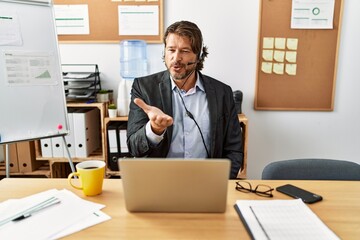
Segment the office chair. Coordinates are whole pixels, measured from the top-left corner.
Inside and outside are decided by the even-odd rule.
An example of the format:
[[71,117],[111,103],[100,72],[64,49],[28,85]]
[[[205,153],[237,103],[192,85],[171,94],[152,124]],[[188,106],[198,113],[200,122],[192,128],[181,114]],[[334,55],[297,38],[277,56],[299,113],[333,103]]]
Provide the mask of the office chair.
[[285,160],[273,162],[267,165],[263,170],[262,175],[262,179],[273,180],[280,180],[284,179],[291,180],[360,180],[360,164],[353,162],[342,160],[320,159],[294,159],[290,160]]

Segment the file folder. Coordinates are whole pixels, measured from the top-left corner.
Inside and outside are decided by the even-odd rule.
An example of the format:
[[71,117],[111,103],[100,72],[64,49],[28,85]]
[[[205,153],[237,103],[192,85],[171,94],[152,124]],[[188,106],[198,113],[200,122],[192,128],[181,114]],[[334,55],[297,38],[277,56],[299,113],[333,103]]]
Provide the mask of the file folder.
[[127,144],[127,125],[122,125],[121,124],[120,129],[118,129],[120,144],[120,151],[122,155],[125,155],[129,153],[128,147]]
[[[75,143],[74,128],[73,117],[73,113],[79,109],[73,108],[68,108],[68,112],[69,128],[69,132],[65,137],[67,147],[72,158],[75,157]],[[68,157],[66,151],[66,149],[64,149],[64,157]]]
[[118,135],[117,133],[118,129],[118,122],[112,122],[108,125],[107,132],[107,142],[108,150],[107,148],[108,155],[107,164],[108,162],[108,167],[113,171],[118,171],[117,163],[118,161],[120,149]]
[[127,123],[125,122],[113,122],[109,124],[108,129],[107,135],[108,137],[108,147],[107,152],[108,150],[108,167],[113,171],[118,171],[120,170],[118,166],[118,159],[121,158],[128,158],[133,156],[129,153],[129,152],[126,141],[127,139]]
[[88,157],[89,155],[100,147],[100,116],[99,109],[95,108],[88,109],[84,108],[76,111],[73,114],[73,120],[75,143],[75,157]]
[[62,137],[53,137],[51,143],[52,141],[52,151],[53,157],[64,157],[63,141]]
[[18,162],[19,168],[19,172],[24,173],[28,173],[34,171],[39,168],[42,164],[42,161],[40,161],[36,160],[35,148],[35,144],[34,141],[22,141],[24,142],[19,142],[15,145],[17,145]]
[[[10,173],[18,173],[19,171],[18,156],[17,152],[17,148],[16,143],[12,143],[8,145],[9,147],[9,168]],[[3,148],[4,152],[4,156],[6,159],[6,149],[4,144]]]
[[44,138],[46,139],[41,139],[40,141],[41,147],[42,157],[53,157],[52,148],[52,142],[51,138]]

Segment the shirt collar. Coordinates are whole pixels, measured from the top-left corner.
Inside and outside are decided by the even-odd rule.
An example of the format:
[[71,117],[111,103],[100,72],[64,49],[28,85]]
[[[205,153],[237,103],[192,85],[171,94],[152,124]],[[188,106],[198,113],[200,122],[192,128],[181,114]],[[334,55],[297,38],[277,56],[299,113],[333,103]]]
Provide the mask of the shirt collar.
[[[199,74],[200,73],[196,72],[196,78],[195,89],[198,89],[204,92],[205,92],[204,86],[203,85],[203,81],[199,80],[201,79]],[[176,86],[177,87],[171,75],[170,75],[172,90],[175,90]]]

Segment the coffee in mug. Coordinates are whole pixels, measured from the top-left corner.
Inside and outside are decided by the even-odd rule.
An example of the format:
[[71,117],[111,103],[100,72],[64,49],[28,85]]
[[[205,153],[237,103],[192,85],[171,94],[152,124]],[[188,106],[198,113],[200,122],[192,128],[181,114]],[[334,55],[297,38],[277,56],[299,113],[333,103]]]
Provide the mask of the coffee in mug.
[[[87,160],[89,161],[84,161],[76,165],[76,173],[70,173],[68,177],[69,184],[76,189],[82,190],[85,196],[94,196],[102,193],[102,189],[103,181],[105,173],[105,162],[100,160]],[[79,186],[74,183],[73,176],[77,176],[81,185]]]

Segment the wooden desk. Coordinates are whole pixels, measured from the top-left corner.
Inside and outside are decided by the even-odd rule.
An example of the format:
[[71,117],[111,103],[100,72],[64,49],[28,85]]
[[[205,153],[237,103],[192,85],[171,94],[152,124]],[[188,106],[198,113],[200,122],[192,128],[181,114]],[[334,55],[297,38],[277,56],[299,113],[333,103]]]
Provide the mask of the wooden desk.
[[[88,200],[106,205],[103,211],[113,218],[110,220],[69,236],[65,239],[195,239],[250,239],[248,234],[233,207],[236,200],[241,199],[266,199],[251,193],[243,193],[235,190],[235,180],[229,180],[227,212],[223,214],[149,213],[130,213],[125,210],[121,180],[117,179],[105,179],[103,193],[95,197],[83,197]],[[342,239],[360,239],[360,183],[356,181],[269,181],[251,180],[251,184],[255,185],[259,183],[267,184],[275,188],[286,183],[290,183],[322,195],[325,200],[308,206],[317,214],[324,223]],[[31,179],[9,178],[0,181],[0,201],[12,198],[24,197],[35,193],[53,188],[61,189],[66,188],[82,197],[82,192],[72,189],[68,184],[66,179]],[[291,199],[278,192],[274,191],[274,199]]]

